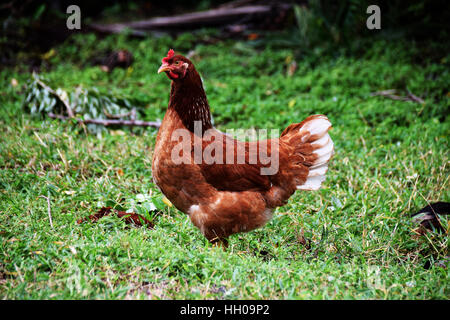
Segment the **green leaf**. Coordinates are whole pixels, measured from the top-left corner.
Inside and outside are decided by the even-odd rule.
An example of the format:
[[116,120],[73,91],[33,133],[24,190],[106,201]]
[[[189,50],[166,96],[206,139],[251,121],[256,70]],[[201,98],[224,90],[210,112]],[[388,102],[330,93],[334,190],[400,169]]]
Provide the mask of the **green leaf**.
[[163,202],[162,197],[158,197],[156,198],[152,198],[151,200],[153,204],[157,209],[162,211],[167,209],[167,205]]
[[44,3],[45,4],[41,4],[36,10],[33,16],[33,20],[38,20],[41,16],[45,10],[46,8],[46,4]]

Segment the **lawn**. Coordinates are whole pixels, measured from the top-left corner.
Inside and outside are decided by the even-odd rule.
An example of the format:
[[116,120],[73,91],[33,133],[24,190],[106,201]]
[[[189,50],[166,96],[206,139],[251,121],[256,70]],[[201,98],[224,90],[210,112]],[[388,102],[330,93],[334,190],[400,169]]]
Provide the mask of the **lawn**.
[[[362,44],[358,51],[298,51],[295,46],[232,40],[195,42],[195,36],[186,34],[174,39],[169,37],[134,39],[121,35],[99,38],[92,34],[82,34],[70,38],[55,48],[40,72],[41,79],[53,88],[95,87],[102,93],[124,97],[144,110],[144,119],[151,121],[163,118],[169,98],[169,79],[156,72],[169,47],[185,54],[195,49],[192,59],[202,76],[216,126],[222,130],[233,128],[283,128],[312,114],[325,113],[334,125],[331,134],[336,150],[323,188],[315,192],[296,192],[286,206],[277,209],[272,220],[264,228],[231,237],[228,251],[211,246],[185,215],[170,205],[152,182],[151,159],[157,130],[153,128],[115,128],[92,133],[82,125],[30,115],[24,105],[26,85],[31,75],[26,65],[4,68],[0,74],[0,299],[450,299],[448,247],[449,219],[441,221],[447,234],[432,232],[418,237],[410,214],[433,201],[450,201],[449,176],[449,155],[450,55],[437,58],[422,53],[420,44],[380,39]],[[146,214],[155,224],[154,229],[130,227],[117,217],[106,217],[94,223],[77,224],[77,220],[94,213],[103,206],[111,204]],[[109,75],[89,62],[104,51],[125,47],[134,54],[135,62],[128,70],[116,69]],[[394,88],[399,96],[407,96],[409,91],[426,102],[396,100],[371,94]],[[49,222],[47,200],[41,196],[50,197],[53,229]],[[294,59],[298,67],[292,75],[287,70]],[[147,209],[154,205],[162,210],[149,214]]]

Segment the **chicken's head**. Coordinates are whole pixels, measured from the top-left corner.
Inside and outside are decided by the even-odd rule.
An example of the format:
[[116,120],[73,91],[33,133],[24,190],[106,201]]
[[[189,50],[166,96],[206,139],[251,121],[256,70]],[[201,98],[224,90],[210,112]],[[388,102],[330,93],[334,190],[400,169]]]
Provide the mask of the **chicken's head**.
[[162,64],[158,70],[158,73],[165,72],[171,80],[178,80],[183,79],[188,71],[190,65],[191,65],[190,61],[186,58],[180,55],[175,55],[173,49],[170,49],[166,57],[162,58]]

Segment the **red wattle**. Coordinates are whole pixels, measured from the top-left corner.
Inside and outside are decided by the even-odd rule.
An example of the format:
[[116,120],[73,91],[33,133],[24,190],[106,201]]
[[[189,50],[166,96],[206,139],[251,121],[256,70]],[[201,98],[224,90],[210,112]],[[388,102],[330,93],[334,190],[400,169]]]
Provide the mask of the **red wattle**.
[[173,78],[175,78],[175,79],[179,77],[179,76],[171,71],[169,71],[169,75]]

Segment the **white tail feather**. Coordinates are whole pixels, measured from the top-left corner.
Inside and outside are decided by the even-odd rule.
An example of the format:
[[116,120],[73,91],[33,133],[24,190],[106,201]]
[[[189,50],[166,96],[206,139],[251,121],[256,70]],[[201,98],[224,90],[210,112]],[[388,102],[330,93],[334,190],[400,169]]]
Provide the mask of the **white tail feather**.
[[[331,124],[329,120],[324,116],[322,116],[314,119],[305,123],[300,129],[300,133],[302,134],[306,132],[309,132],[310,136],[314,135],[318,135],[320,139],[323,135],[328,131],[331,126]],[[310,138],[307,136],[305,136],[305,138]]]
[[312,143],[314,146],[318,146],[323,147],[329,142],[330,138],[331,137],[327,134],[324,135],[320,138]]
[[309,172],[308,177],[312,177],[316,176],[325,175],[328,169],[328,165],[325,164],[309,170]]
[[[320,157],[327,155],[331,155],[334,146],[332,141],[328,133],[323,137],[328,139],[327,143],[322,146],[313,153],[317,154]],[[314,142],[313,145],[315,145]],[[320,140],[322,140],[321,138]]]
[[325,116],[321,116],[305,123],[300,129],[300,133],[304,133],[309,132],[309,135],[305,135],[305,141],[314,135],[318,138],[310,144],[317,148],[312,153],[319,156],[309,168],[309,173],[307,179],[304,184],[297,186],[297,189],[304,190],[318,190],[325,179],[325,175],[328,169],[328,163],[334,153],[334,145],[328,132],[331,126],[330,121]]
[[323,175],[319,176],[309,177],[305,183],[303,185],[297,186],[297,189],[304,190],[318,190],[325,179],[325,175]]

